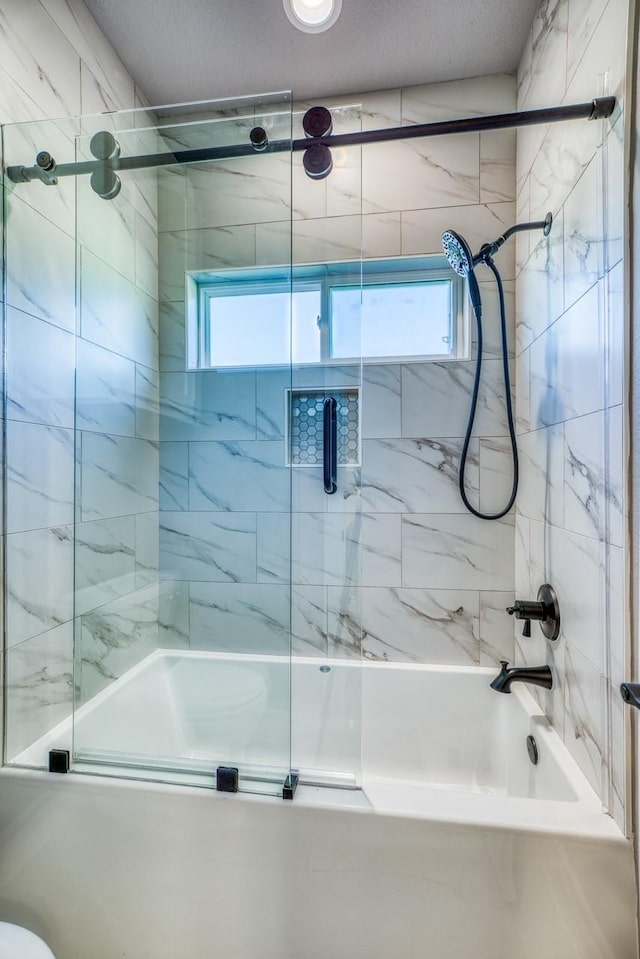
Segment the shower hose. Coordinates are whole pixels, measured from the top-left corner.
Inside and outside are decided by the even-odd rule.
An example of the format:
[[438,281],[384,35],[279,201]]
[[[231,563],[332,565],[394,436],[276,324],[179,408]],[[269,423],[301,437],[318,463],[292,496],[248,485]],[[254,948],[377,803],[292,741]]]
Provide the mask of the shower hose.
[[469,417],[460,459],[459,478],[459,488],[461,497],[466,508],[475,516],[484,520],[498,520],[507,514],[515,502],[519,480],[519,466],[517,442],[514,421],[511,393],[506,315],[503,284],[499,271],[491,257],[487,255],[482,261],[493,273],[497,286],[499,302],[502,356],[506,411],[511,448],[513,469],[513,479],[511,492],[505,507],[494,513],[484,513],[474,507],[467,497],[465,476],[469,446],[473,430],[477,407],[482,367],[483,345],[483,334],[481,313],[474,310],[477,333],[477,357]]

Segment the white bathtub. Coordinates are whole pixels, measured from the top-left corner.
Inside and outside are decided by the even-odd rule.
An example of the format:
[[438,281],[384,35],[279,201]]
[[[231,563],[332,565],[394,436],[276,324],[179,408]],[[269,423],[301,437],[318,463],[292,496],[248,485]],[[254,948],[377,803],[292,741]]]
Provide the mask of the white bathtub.
[[[312,789],[304,791],[304,800],[355,806],[402,815],[588,835],[618,835],[617,827],[602,812],[599,800],[526,688],[516,684],[511,695],[501,695],[489,688],[494,669],[370,663],[338,659],[235,655],[219,653],[157,650],[77,711],[72,735],[78,761],[148,767],[156,778],[163,778],[158,770],[188,770],[198,783],[212,783],[216,765],[237,765],[245,777],[258,781],[289,767],[299,769],[303,784],[360,789],[355,795]],[[16,758],[17,765],[46,765],[48,750],[55,746],[69,748],[72,731],[69,719]],[[526,748],[526,736],[534,735],[539,753],[538,765],[531,765]]]
[[[114,766],[106,780],[84,775],[59,776],[10,768],[0,771],[0,916],[29,924],[65,959],[109,959],[117,954],[139,959],[328,959],[562,959],[637,959],[633,852],[524,687],[502,696],[488,687],[494,671],[297,659],[291,663],[292,761],[309,781],[333,782],[335,786],[300,785],[293,802],[253,795],[231,795],[185,785],[126,781]],[[76,749],[93,763],[76,762],[73,770],[109,773],[108,763],[122,756],[162,767],[178,757],[193,771],[190,781],[210,784],[218,761],[275,768],[288,757],[289,665],[276,658],[158,651],[76,712]],[[20,764],[42,764],[53,745],[70,747],[72,729],[67,721],[16,759]],[[534,734],[541,758],[535,767],[528,761],[526,735]],[[19,903],[37,904],[37,924],[29,910],[21,914]],[[170,774],[150,767],[146,774],[158,780]]]

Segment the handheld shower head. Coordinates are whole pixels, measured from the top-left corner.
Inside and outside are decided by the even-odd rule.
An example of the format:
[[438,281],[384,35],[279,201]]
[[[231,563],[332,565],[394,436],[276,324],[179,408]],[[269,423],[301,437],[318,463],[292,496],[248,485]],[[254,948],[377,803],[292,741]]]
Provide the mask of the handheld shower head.
[[445,231],[442,235],[442,247],[452,269],[459,275],[466,278],[473,269],[473,255],[467,241],[459,234],[453,231]]
[[442,247],[451,267],[456,273],[467,280],[470,300],[476,317],[480,318],[482,311],[482,305],[480,292],[474,271],[474,258],[470,247],[464,237],[453,231],[447,231],[442,234]]
[[[458,480],[460,494],[465,507],[474,515],[483,520],[496,520],[506,515],[513,506],[517,493],[519,477],[518,452],[511,398],[506,311],[503,284],[493,257],[513,234],[524,231],[541,229],[545,237],[549,235],[552,223],[552,214],[548,213],[543,221],[518,224],[508,229],[493,242],[484,244],[475,256],[466,240],[459,234],[451,230],[442,233],[442,246],[452,270],[467,281],[468,291],[476,321],[476,356],[475,373],[471,397],[471,407],[461,454]],[[465,478],[468,453],[476,415],[481,374],[483,347],[482,304],[479,285],[475,273],[475,265],[483,263],[493,273],[497,287],[499,304],[505,401],[513,464],[513,483],[510,496],[504,508],[494,513],[483,512],[472,505],[467,495]]]

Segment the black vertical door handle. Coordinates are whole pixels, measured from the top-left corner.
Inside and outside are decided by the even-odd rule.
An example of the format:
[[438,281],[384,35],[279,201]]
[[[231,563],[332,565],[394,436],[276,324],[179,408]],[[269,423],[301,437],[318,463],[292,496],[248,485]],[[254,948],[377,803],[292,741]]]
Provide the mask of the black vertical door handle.
[[323,414],[323,468],[324,490],[329,496],[337,491],[337,400],[333,397],[328,397],[324,399]]

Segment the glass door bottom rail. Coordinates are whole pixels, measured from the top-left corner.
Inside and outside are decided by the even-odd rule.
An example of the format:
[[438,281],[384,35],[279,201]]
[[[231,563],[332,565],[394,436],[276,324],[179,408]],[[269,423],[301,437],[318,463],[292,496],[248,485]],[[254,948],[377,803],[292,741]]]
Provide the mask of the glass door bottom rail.
[[154,779],[174,779],[173,773],[186,773],[214,778],[217,765],[239,767],[240,775],[255,781],[280,782],[292,766],[300,771],[301,779],[312,784],[355,788],[359,787],[360,749],[360,663],[340,661],[335,669],[327,658],[298,657],[177,650],[156,650],[77,709],[75,713],[9,761],[15,765],[46,769],[50,748],[69,749],[77,762],[111,767],[124,766],[134,778],[136,769],[152,772]]

